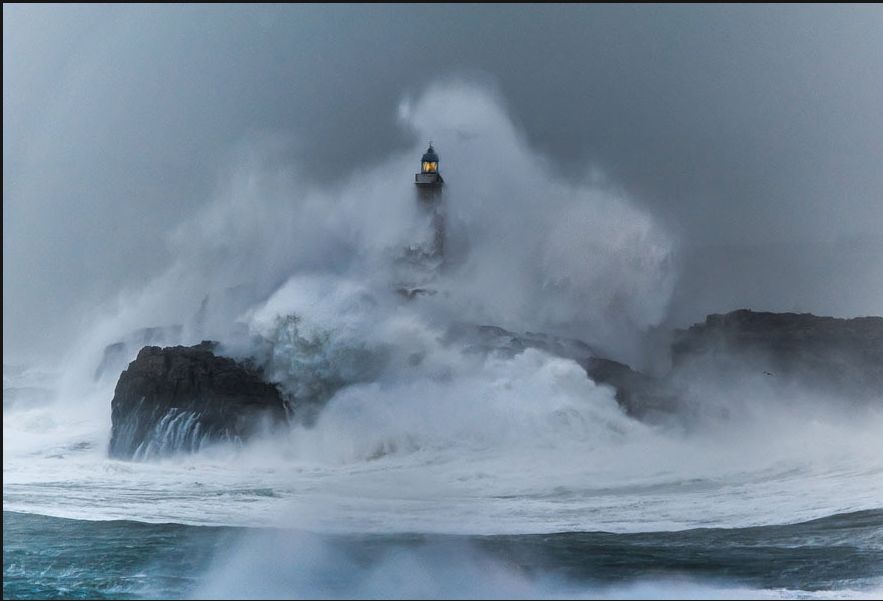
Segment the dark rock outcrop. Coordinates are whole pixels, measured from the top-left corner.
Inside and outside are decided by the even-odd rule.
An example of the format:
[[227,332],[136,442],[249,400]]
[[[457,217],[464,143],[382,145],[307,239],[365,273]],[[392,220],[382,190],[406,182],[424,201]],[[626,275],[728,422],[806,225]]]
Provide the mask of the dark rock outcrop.
[[287,423],[287,409],[279,391],[274,385],[263,382],[256,371],[231,359],[214,355],[214,343],[204,342],[192,347],[144,347],[120,376],[112,402],[112,433],[109,450],[110,456],[122,459],[142,459],[166,455],[175,452],[193,452],[206,443],[222,440],[244,441],[255,434]]
[[[714,390],[733,389],[748,378],[762,378],[765,384],[804,387],[799,390],[829,391],[854,403],[869,399],[883,400],[883,317],[841,319],[803,314],[758,313],[745,310],[710,316],[704,322],[676,332],[672,350],[672,371],[658,378],[634,370],[627,365],[599,356],[593,348],[578,340],[530,332],[516,333],[498,327],[461,324],[450,328],[445,338],[473,352],[513,356],[531,348],[576,361],[596,383],[612,386],[618,403],[633,417],[651,422],[703,410],[707,398],[697,384],[711,384]],[[223,440],[244,440],[265,429],[288,423],[290,412],[278,388],[262,380],[262,374],[250,365],[215,355],[213,342],[190,347],[145,347],[120,376],[112,404],[113,429],[109,455],[125,459],[154,457],[180,451],[195,451],[208,442]]]
[[673,370],[696,375],[710,375],[722,380],[743,378],[747,375],[761,375],[781,384],[795,384],[853,399],[872,398],[883,399],[883,317],[864,317],[845,319],[807,314],[756,312],[748,310],[740,310],[729,313],[709,315],[704,322],[676,332],[672,350]]
[[759,379],[772,390],[778,388],[824,394],[854,405],[883,401],[883,317],[865,317],[849,319],[790,313],[770,313],[739,310],[724,315],[710,314],[704,322],[676,332],[672,346],[672,369],[666,374],[656,377],[639,372],[622,363],[604,358],[582,341],[532,333],[514,333],[498,327],[458,325],[449,332],[449,338],[464,342],[474,351],[511,356],[534,347],[556,356],[576,360],[596,383],[613,386],[618,402],[629,415],[647,421],[655,421],[680,412],[695,413],[706,402],[703,394],[714,388],[731,391],[752,378]]

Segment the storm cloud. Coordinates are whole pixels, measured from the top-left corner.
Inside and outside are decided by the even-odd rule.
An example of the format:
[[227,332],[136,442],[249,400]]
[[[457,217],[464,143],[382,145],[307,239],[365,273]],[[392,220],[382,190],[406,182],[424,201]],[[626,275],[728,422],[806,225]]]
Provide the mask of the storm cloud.
[[272,146],[274,160],[297,169],[307,185],[328,189],[418,143],[416,132],[402,127],[397,111],[402,101],[447,78],[468,79],[495,91],[529,143],[563,181],[585,179],[595,168],[675,233],[679,241],[680,278],[666,324],[685,325],[711,312],[739,308],[807,311],[845,316],[883,312],[883,6],[27,6],[3,5],[4,353],[24,361],[74,344],[90,313],[115,302],[121,290],[137,288],[172,261],[168,233],[208,204],[253,140]]

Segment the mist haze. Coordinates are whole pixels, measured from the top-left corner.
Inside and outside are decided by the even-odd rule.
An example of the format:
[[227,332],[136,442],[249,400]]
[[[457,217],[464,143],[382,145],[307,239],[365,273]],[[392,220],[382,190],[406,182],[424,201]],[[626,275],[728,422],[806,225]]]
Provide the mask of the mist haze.
[[883,587],[883,315],[883,244],[883,6],[429,5],[4,5],[4,598],[371,597],[879,597]]
[[[585,183],[599,174],[660,223],[677,242],[678,279],[663,322],[684,326],[708,314],[743,307],[851,316],[883,313],[883,229],[883,34],[883,9],[874,6],[752,7],[529,7],[394,7],[12,6],[4,6],[4,350],[8,357],[34,358],[68,349],[91,324],[91,314],[115,305],[120,290],[134,291],[176,260],[169,234],[220,195],[255,144],[272,148],[270,161],[297,174],[302,186],[333,192],[356,174],[423,145],[433,132],[404,128],[398,112],[403,99],[420,97],[429,86],[454,79],[469,82],[497,96],[533,154],[561,185]],[[444,161],[455,161],[450,148],[439,147]],[[401,169],[402,182],[411,178],[411,163]]]

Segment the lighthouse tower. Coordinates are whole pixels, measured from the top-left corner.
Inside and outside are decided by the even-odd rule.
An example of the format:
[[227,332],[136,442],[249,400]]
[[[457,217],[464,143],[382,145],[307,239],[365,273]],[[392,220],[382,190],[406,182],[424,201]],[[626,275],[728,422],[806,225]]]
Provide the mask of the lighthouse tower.
[[445,220],[442,190],[444,181],[439,171],[439,157],[431,143],[426,152],[422,155],[420,172],[415,175],[415,182],[420,212],[425,220],[425,227],[420,234],[404,251],[396,261],[396,287],[398,292],[407,298],[412,299],[421,294],[434,294],[431,283],[439,274],[444,262],[445,232]]
[[442,202],[442,189],[444,181],[439,171],[439,157],[431,143],[421,159],[421,172],[414,175],[418,194],[418,200],[425,210],[430,212],[432,232],[432,243],[430,248],[426,249],[428,257],[434,260],[438,268],[443,260],[445,239],[445,223],[444,208]]

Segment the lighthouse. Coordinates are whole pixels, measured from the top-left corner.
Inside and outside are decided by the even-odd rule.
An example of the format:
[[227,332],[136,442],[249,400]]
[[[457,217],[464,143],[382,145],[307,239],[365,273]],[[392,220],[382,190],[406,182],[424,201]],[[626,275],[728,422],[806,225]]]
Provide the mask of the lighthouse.
[[420,172],[415,174],[416,195],[419,208],[418,212],[425,225],[416,229],[419,234],[396,260],[396,290],[408,299],[413,299],[419,295],[435,293],[431,284],[439,274],[444,262],[445,236],[445,210],[442,194],[444,181],[439,171],[439,156],[430,142],[428,149],[423,153],[420,163]]
[[445,242],[445,223],[444,208],[440,198],[444,181],[439,171],[439,157],[430,141],[427,151],[422,155],[420,173],[415,174],[415,183],[417,188],[419,202],[430,215],[432,231],[432,241],[430,247],[425,249],[427,256],[437,263],[436,268],[440,265],[443,259]]

